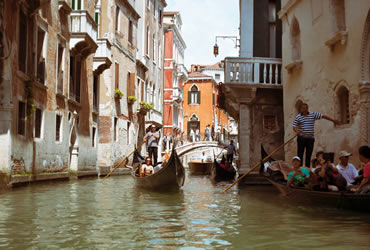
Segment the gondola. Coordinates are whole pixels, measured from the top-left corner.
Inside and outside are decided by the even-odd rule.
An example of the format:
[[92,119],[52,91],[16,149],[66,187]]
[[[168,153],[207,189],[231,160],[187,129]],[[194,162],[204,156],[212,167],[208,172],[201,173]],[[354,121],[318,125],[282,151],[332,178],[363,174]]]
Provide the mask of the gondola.
[[281,161],[272,162],[272,163],[267,169],[267,173],[265,173],[265,176],[269,182],[279,190],[282,195],[287,197],[292,201],[312,206],[326,206],[345,209],[363,211],[370,211],[370,194],[364,194],[354,193],[346,191],[331,192],[321,191],[317,191],[302,187],[288,187],[284,178],[280,171],[280,168],[284,168],[285,172],[287,173],[292,170],[288,165]]
[[153,190],[164,189],[170,189],[179,188],[184,185],[185,177],[185,171],[183,166],[175,150],[173,150],[169,159],[165,166],[153,174],[148,176],[142,177],[137,176],[138,168],[131,172],[131,174],[134,179],[136,183],[136,186]]
[[189,170],[191,175],[207,175],[211,174],[211,170],[213,163],[211,162],[193,161],[189,161],[188,164]]
[[211,178],[215,181],[221,181],[232,180],[234,179],[236,175],[236,171],[234,168],[234,167],[227,169],[224,168],[220,166],[220,164],[214,159],[213,165],[211,171]]

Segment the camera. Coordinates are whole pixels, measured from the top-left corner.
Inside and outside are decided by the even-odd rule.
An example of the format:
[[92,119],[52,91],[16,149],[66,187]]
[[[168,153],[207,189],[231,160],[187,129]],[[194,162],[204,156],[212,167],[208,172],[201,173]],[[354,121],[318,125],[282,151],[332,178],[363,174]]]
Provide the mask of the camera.
[[333,163],[334,161],[334,153],[332,152],[326,152],[324,153],[323,154],[323,158],[325,161],[326,162],[330,161],[331,162]]

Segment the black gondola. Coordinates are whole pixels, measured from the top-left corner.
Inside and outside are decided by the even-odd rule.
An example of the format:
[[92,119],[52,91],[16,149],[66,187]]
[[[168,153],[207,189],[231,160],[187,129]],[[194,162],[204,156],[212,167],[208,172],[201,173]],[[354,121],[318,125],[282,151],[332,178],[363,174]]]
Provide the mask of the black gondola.
[[226,169],[220,166],[220,164],[214,158],[214,162],[211,171],[211,178],[216,181],[221,181],[232,180],[234,179],[236,175],[236,171],[233,166]]
[[148,188],[152,190],[180,188],[184,184],[185,178],[185,171],[183,166],[175,150],[173,150],[169,159],[165,166],[153,174],[148,176],[142,177],[137,176],[137,169],[131,173],[138,187]]

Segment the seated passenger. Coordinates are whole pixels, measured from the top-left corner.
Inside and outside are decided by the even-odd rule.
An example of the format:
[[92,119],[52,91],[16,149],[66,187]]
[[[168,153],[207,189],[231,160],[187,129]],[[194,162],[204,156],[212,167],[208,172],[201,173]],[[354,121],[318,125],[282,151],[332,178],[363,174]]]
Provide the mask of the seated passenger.
[[318,158],[318,160],[320,165],[316,169],[314,173],[314,181],[312,187],[314,190],[331,191],[345,190],[347,185],[347,182],[345,178],[340,174],[338,169],[334,167],[334,166],[329,160],[325,160],[321,154]]
[[362,194],[368,193],[370,190],[370,148],[367,146],[363,146],[359,148],[359,157],[361,162],[365,163],[365,165],[363,169],[363,178],[359,186],[359,187],[351,189],[352,191],[361,193]]
[[300,167],[300,164],[301,160],[298,156],[294,156],[292,159],[292,163],[294,170],[289,173],[288,177],[288,181],[287,185],[290,186],[293,184],[293,185],[298,186],[304,186],[304,184],[308,182],[308,178],[310,177],[310,174],[308,169],[304,167]]
[[166,151],[165,154],[163,157],[162,162],[158,163],[154,168],[154,172],[156,172],[163,168],[167,163],[169,158],[170,158],[168,154],[167,153]]
[[150,175],[154,173],[154,169],[153,169],[151,157],[146,157],[144,165],[143,163],[140,169],[140,177],[142,177]]
[[319,158],[322,158],[323,160],[323,156],[324,152],[322,151],[318,151],[316,154],[316,158],[312,160],[310,169],[313,174],[317,168],[321,168],[321,167],[320,163]]
[[358,173],[355,167],[350,163],[348,163],[349,159],[349,155],[350,157],[352,154],[345,151],[341,151],[339,154],[339,158],[340,162],[336,167],[344,178],[346,179],[348,188],[349,187],[352,186],[356,181],[357,176],[358,178]]

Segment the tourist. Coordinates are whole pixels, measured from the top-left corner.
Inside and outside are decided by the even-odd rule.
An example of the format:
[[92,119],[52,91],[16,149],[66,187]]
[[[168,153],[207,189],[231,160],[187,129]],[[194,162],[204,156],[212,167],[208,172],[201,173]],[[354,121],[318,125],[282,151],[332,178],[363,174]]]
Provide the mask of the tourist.
[[190,133],[189,134],[190,138],[190,142],[195,142],[195,134],[193,129],[190,129]]
[[287,186],[292,186],[290,185],[299,186],[304,186],[304,184],[308,182],[308,179],[310,176],[309,170],[306,168],[300,167],[301,165],[301,161],[300,157],[296,156],[295,155],[292,159],[292,163],[294,170],[289,173],[288,177],[288,181]]
[[233,145],[233,140],[230,140],[230,144],[226,146],[227,152],[227,156],[226,158],[228,163],[231,164],[232,164],[233,160],[234,152],[236,155],[236,150],[234,144]]
[[298,135],[297,144],[297,153],[301,160],[303,157],[305,150],[306,152],[305,166],[310,168],[311,156],[313,151],[314,145],[314,125],[316,120],[323,118],[331,121],[337,125],[338,121],[320,113],[316,112],[308,112],[308,104],[303,103],[300,109],[300,113],[296,117],[293,123],[293,128],[294,132]]
[[348,188],[349,187],[352,186],[356,181],[356,179],[358,175],[358,173],[356,169],[353,164],[349,163],[349,158],[352,154],[348,152],[344,151],[341,151],[339,154],[339,158],[340,162],[336,167],[344,178],[346,179]]
[[202,162],[206,162],[207,160],[207,156],[205,155],[205,151],[203,151],[202,154],[201,160]]
[[199,128],[197,128],[195,134],[195,139],[196,141],[200,141],[200,132]]
[[142,177],[150,175],[154,173],[154,169],[152,165],[152,162],[151,157],[148,156],[147,158],[146,156],[145,163],[141,165],[140,170],[140,177]]
[[169,156],[166,151],[162,159],[162,162],[157,164],[158,165],[155,165],[154,169],[154,173],[155,173],[164,167],[167,163],[170,157]]
[[319,155],[318,159],[319,163],[319,164],[314,173],[314,179],[315,179],[312,184],[313,189],[317,190],[328,191],[334,191],[345,190],[347,186],[347,182],[345,178],[340,174],[338,169],[327,159],[324,159],[323,155]]
[[315,173],[316,169],[321,168],[320,161],[319,159],[322,158],[323,160],[323,156],[324,152],[322,151],[318,151],[316,154],[316,158],[313,159],[311,163],[310,170],[313,173]]
[[359,186],[356,188],[351,189],[352,191],[362,193],[362,194],[366,193],[370,191],[370,148],[367,146],[363,146],[359,148],[359,155],[360,161],[364,163],[365,165],[363,169],[363,178]]
[[205,140],[207,141],[211,141],[210,134],[210,125],[208,124],[205,129]]
[[157,162],[158,145],[160,137],[160,132],[158,131],[156,131],[156,127],[155,125],[151,125],[150,131],[145,135],[144,140],[147,144],[147,148],[149,155],[149,156],[152,160],[153,158],[154,166]]

